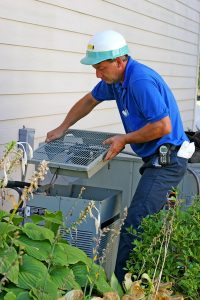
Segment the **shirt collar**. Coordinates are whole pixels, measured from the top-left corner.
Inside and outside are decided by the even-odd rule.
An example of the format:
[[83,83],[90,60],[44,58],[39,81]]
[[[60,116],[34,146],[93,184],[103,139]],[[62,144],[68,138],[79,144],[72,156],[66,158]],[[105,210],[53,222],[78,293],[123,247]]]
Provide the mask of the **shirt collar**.
[[132,65],[136,63],[135,62],[129,55],[128,60],[128,61],[125,68],[124,79],[123,83],[122,84],[122,88],[127,88],[127,87],[129,83],[130,78],[130,74],[132,70]]

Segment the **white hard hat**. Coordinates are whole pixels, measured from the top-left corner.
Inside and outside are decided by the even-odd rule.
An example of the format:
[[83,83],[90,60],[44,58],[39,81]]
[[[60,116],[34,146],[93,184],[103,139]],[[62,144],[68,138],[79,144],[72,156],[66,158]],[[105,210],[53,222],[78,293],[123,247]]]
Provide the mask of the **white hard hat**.
[[126,42],[123,36],[119,33],[115,31],[111,30],[105,30],[107,31],[100,32],[94,35],[90,40],[87,47],[86,55],[81,61],[82,64],[90,65],[94,65],[108,59],[112,59],[128,54],[129,50]]

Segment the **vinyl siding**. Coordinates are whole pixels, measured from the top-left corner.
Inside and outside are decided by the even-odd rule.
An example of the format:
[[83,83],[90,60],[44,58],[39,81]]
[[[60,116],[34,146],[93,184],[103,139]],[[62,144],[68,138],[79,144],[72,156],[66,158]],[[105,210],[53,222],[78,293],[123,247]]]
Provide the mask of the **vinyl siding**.
[[[194,128],[195,104],[197,85],[197,77],[199,54],[199,37],[200,1],[194,0],[90,0],[83,1],[79,0],[74,1],[68,0],[1,0],[0,5],[0,100],[1,105],[0,116],[0,148],[9,141],[18,139],[18,130],[24,125],[35,129],[36,144],[44,139],[47,132],[57,126],[64,118],[67,112],[76,101],[93,88],[98,81],[92,67],[80,65],[80,60],[84,54],[87,43],[90,37],[97,32],[109,28],[121,32],[125,37],[129,45],[132,57],[152,67],[162,75],[171,87],[177,99],[185,129]],[[119,132],[123,132],[123,130],[117,109],[114,100],[100,105],[88,116],[77,123],[74,128]]]

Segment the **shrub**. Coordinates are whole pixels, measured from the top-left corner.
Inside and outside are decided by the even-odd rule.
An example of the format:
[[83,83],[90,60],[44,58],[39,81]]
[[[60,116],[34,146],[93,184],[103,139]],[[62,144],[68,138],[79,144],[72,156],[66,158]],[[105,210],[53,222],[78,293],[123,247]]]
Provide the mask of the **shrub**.
[[157,279],[161,280],[162,275],[162,282],[172,282],[175,290],[184,295],[189,299],[200,299],[200,232],[199,228],[200,222],[200,202],[198,196],[191,207],[183,209],[182,205],[177,205],[172,209],[161,211],[157,214],[144,218],[139,233],[137,234],[138,238],[133,243],[133,248],[129,259],[127,262],[127,269],[139,279],[145,271],[153,280]]

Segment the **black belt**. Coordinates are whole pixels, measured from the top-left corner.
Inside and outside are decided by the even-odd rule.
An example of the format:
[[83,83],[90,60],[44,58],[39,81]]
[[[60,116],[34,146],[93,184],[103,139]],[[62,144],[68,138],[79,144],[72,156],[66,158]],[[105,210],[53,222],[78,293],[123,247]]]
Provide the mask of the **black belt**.
[[[168,145],[170,150],[172,151],[177,150],[179,150],[181,146],[181,145],[165,144],[166,145]],[[157,151],[158,151],[158,150],[157,149]]]

